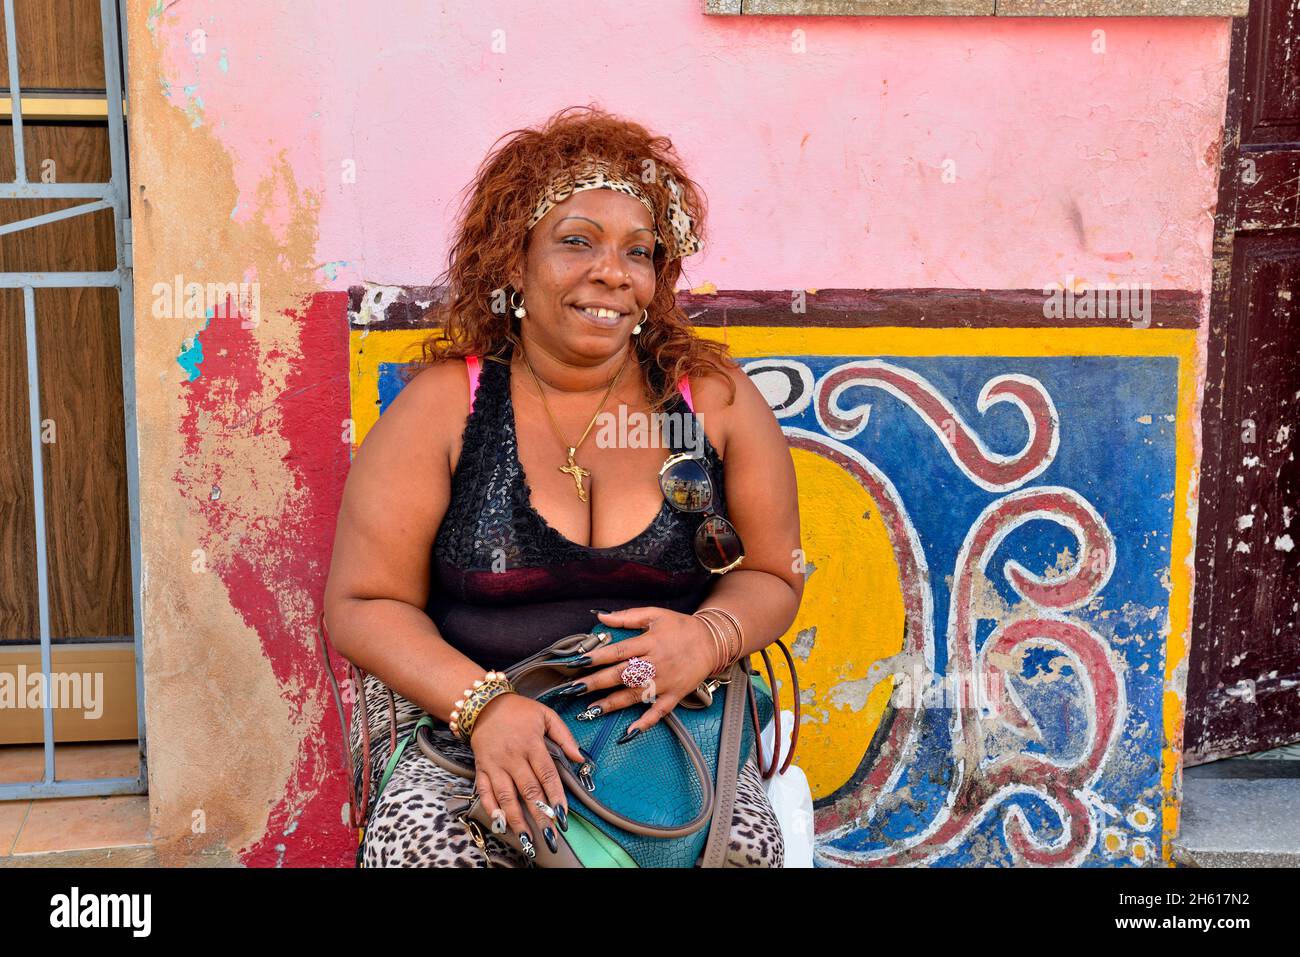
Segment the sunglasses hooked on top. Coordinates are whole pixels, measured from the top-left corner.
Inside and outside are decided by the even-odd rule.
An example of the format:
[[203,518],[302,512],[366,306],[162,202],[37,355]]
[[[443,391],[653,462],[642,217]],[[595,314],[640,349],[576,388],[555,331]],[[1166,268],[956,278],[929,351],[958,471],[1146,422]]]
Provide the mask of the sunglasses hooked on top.
[[670,506],[682,512],[703,515],[703,519],[694,536],[694,549],[697,560],[712,573],[723,574],[739,566],[744,558],[743,546],[735,528],[728,520],[714,512],[715,492],[712,480],[702,461],[689,453],[678,453],[667,458],[659,472],[659,483],[665,499]]

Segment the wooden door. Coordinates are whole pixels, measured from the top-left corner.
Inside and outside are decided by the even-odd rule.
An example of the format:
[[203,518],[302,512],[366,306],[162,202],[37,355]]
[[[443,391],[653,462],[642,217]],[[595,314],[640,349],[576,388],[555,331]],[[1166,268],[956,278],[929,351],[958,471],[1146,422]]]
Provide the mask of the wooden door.
[[1300,0],[1254,0],[1248,17],[1235,21],[1215,239],[1214,280],[1204,414],[1204,444],[1196,564],[1196,591],[1184,737],[1185,763],[1190,765],[1300,740],[1300,461],[1300,156]]
[[[135,737],[134,635],[123,392],[117,290],[100,288],[36,288],[35,299],[50,618],[54,670],[92,653],[112,665],[105,671],[123,690],[105,704],[114,711],[111,720],[59,726],[58,741]],[[15,4],[15,29],[23,100],[26,173],[32,183],[107,182],[111,171],[107,119],[64,118],[56,106],[71,99],[104,101],[104,61],[98,0],[44,0]],[[39,642],[34,506],[23,290],[0,288],[0,670],[34,661],[32,647]],[[102,210],[0,236],[0,271],[111,271],[117,264],[112,210]],[[9,222],[83,204],[86,199],[0,199],[0,222]],[[39,711],[0,716],[0,742],[40,741]],[[13,182],[16,173],[10,112],[0,112],[0,181]],[[8,95],[7,37],[0,22],[0,85]]]

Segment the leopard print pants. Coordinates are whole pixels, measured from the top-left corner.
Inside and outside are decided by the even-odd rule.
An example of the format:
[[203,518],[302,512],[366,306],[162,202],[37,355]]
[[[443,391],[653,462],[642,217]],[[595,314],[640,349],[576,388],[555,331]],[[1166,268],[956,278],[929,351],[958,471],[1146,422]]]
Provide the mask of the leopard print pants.
[[[387,688],[373,676],[365,676],[371,751],[369,772],[371,801],[361,852],[363,867],[446,867],[529,866],[522,853],[490,833],[485,834],[487,854],[476,846],[467,828],[446,810],[450,798],[470,792],[471,783],[433,764],[413,742],[405,749],[379,801],[373,799],[391,752]],[[783,838],[752,755],[740,771],[725,867],[782,868],[784,861]],[[424,714],[418,706],[394,693],[399,743]],[[361,766],[361,697],[354,705],[350,746],[357,766]]]

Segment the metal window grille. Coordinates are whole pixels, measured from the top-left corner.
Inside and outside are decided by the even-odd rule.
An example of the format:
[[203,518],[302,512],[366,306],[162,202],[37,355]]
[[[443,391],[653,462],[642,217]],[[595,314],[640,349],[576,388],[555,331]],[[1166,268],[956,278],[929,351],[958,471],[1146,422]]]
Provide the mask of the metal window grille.
[[[16,180],[0,184],[0,199],[86,199],[90,202],[0,225],[0,236],[103,209],[113,210],[117,268],[107,272],[0,272],[0,288],[23,289],[31,453],[33,477],[41,668],[48,692],[43,696],[44,771],[41,781],[0,784],[0,800],[146,793],[147,787],[145,739],[140,570],[138,449],[137,444],[131,234],[123,101],[125,14],[114,0],[100,0],[100,7],[111,174],[108,183],[31,183],[27,178],[14,0],[3,0],[12,111],[12,127]],[[118,292],[129,518],[139,767],[136,777],[71,780],[56,780],[51,672],[52,668],[49,596],[35,301],[35,288],[112,287]]]

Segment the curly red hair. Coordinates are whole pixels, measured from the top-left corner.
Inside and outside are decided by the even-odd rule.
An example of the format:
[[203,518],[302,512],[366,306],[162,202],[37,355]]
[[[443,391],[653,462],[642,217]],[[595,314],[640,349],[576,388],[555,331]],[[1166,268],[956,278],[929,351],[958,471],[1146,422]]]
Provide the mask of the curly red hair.
[[[439,329],[421,345],[421,356],[407,368],[408,377],[435,361],[474,355],[497,359],[510,345],[519,346],[519,321],[507,305],[514,290],[503,280],[517,264],[521,270],[529,236],[527,224],[538,200],[553,178],[573,169],[582,158],[603,158],[619,175],[637,179],[655,207],[655,226],[661,236],[670,236],[667,209],[671,195],[665,183],[669,176],[682,188],[681,203],[693,221],[693,231],[703,239],[706,202],[701,189],[686,174],[670,140],[593,105],[562,108],[537,128],[516,129],[499,137],[465,191],[446,270],[438,281],[444,293],[425,315]],[[650,375],[652,409],[663,408],[681,376],[723,375],[734,399],[735,387],[724,370],[728,357],[726,345],[697,337],[687,316],[677,303],[675,291],[681,272],[681,258],[669,259],[661,242],[654,250],[656,287],[642,331],[634,340],[643,370],[656,365],[662,372],[658,386]]]

